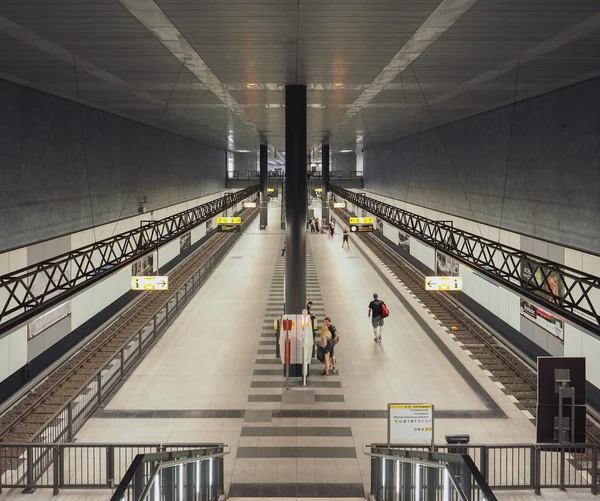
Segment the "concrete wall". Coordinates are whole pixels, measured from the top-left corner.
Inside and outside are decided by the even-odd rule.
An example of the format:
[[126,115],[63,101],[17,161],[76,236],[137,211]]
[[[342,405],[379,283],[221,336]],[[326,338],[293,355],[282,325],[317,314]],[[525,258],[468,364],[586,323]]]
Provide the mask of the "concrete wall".
[[240,153],[236,152],[234,157],[235,171],[240,172],[257,172],[257,165],[258,157],[257,153]]
[[352,172],[356,172],[356,155],[353,153],[337,153],[332,155],[332,159],[331,170],[334,171]]
[[14,248],[113,221],[136,214],[142,197],[147,197],[147,212],[225,189],[225,151],[208,145],[21,86],[0,79],[0,217],[0,251]]
[[517,103],[514,107],[508,106],[366,150],[364,159],[365,189],[387,196],[552,242],[600,254],[600,77],[541,96]]

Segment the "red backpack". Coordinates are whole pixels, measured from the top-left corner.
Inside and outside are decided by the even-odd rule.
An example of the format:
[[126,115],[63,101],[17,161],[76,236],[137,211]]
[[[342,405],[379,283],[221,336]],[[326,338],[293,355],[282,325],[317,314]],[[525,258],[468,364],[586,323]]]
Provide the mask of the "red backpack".
[[390,311],[386,304],[384,302],[382,305],[382,314],[383,318],[385,318],[389,317],[390,313]]

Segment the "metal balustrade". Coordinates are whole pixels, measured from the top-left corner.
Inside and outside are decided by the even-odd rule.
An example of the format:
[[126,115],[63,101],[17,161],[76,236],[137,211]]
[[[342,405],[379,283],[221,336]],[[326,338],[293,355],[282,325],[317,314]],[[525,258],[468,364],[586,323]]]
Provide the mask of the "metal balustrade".
[[92,284],[105,278],[193,228],[258,192],[259,186],[255,185],[157,221],[148,221],[140,227],[71,251],[5,275],[0,276],[0,334],[10,331],[46,310],[63,302]]
[[[549,444],[503,444],[435,445],[433,449],[427,446],[417,446],[409,444],[395,445],[391,448],[384,444],[372,444],[369,450],[382,454],[412,454],[417,453],[426,458],[432,453],[468,455],[488,487],[493,490],[532,490],[539,494],[542,489],[589,489],[594,494],[598,494],[598,446],[594,444],[577,444],[571,445]],[[373,475],[382,475],[372,469],[372,487],[380,489],[381,478],[373,480]],[[393,501],[388,496],[384,501]]]
[[[112,489],[127,477],[128,470],[139,455],[143,455],[147,458],[173,458],[173,454],[182,451],[187,451],[184,456],[191,450],[197,455],[205,457],[211,454],[227,453],[228,446],[221,444],[191,444],[187,443],[171,444],[151,444],[53,443],[39,444],[27,443],[11,444],[1,443],[0,448],[0,494],[3,488],[21,488],[26,492],[44,488],[52,489],[55,495],[62,489]],[[222,463],[214,463],[214,486],[222,488],[222,479],[217,471],[222,471]],[[132,495],[128,484],[122,490],[125,497]]]
[[600,336],[600,278],[509,246],[456,228],[446,222],[432,220],[369,197],[362,193],[356,193],[332,184],[331,191],[340,197],[441,251],[489,278],[516,292],[519,296],[530,299],[544,308]]
[[161,453],[144,454],[137,456],[113,495],[110,501],[217,501],[224,492],[224,456],[229,453],[229,445],[219,444],[212,447],[205,447],[201,449]]
[[[172,322],[229,252],[242,233],[233,233],[212,255],[141,328],[132,334],[115,356],[101,367],[97,373],[90,376],[77,393],[44,423],[40,426],[41,430],[32,441],[36,446],[29,444],[19,445],[0,443],[0,485],[14,486],[15,478],[27,479],[28,486],[33,483],[38,487],[49,487],[44,483],[38,486],[37,481],[48,476],[47,470],[56,462],[55,451],[47,445],[72,441],[76,434],[99,407],[104,397],[114,390],[129,371],[138,361],[159,336],[163,334]],[[9,458],[11,464],[17,465],[17,474],[3,468]],[[258,215],[256,210],[244,225],[248,224]],[[6,480],[5,475],[9,475],[10,481]]]
[[[330,171],[330,180],[363,180],[363,171]],[[227,180],[255,180],[259,179],[260,175],[259,171],[227,171]],[[273,172],[269,171],[268,176],[269,180],[273,178],[281,179],[285,177],[285,172],[281,171],[277,172]],[[315,172],[308,171],[307,173],[310,177],[310,179],[322,179],[322,171],[313,171]]]

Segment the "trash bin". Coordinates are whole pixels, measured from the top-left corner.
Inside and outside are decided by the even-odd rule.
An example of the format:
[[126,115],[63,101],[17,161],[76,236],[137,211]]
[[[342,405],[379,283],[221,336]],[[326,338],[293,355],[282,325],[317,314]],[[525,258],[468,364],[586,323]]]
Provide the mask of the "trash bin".
[[460,445],[464,445],[469,444],[470,440],[470,435],[465,434],[463,435],[449,435],[445,436],[446,442],[448,445],[448,453],[455,454],[468,455],[468,447],[460,447]]

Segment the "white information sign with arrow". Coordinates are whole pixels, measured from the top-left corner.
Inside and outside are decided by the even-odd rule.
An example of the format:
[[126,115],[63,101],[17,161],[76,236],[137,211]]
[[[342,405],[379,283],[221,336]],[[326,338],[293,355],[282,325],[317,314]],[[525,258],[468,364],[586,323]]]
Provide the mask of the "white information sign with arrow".
[[425,278],[425,285],[426,290],[434,290],[455,291],[462,290],[462,284],[463,280],[462,277],[456,276],[430,276]]
[[132,276],[131,281],[131,290],[168,290],[168,276]]

